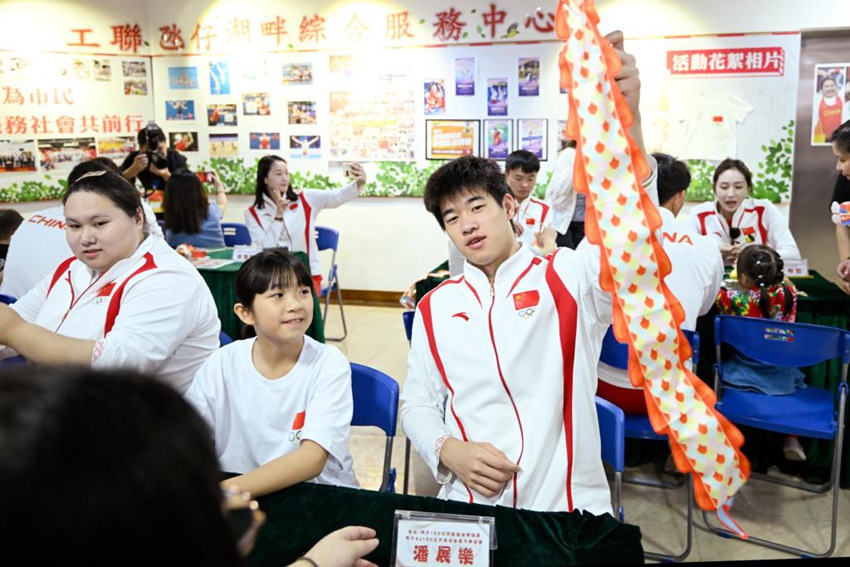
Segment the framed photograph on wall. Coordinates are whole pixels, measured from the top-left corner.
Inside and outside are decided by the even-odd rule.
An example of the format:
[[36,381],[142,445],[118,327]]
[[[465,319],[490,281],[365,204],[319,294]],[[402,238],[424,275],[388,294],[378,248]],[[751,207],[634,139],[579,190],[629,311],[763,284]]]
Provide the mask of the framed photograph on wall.
[[480,155],[480,120],[452,120],[426,119],[426,160],[449,160],[468,155]]
[[518,149],[526,150],[536,155],[540,161],[546,161],[548,158],[548,119],[517,119],[518,141]]
[[513,120],[509,119],[487,119],[484,121],[485,141],[485,158],[497,160],[505,160],[512,150],[513,144]]

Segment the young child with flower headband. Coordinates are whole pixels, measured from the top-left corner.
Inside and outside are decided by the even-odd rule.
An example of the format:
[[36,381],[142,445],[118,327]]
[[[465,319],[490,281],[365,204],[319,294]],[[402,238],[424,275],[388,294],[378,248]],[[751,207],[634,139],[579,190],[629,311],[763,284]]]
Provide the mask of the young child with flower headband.
[[[720,314],[762,318],[790,322],[795,321],[797,292],[794,286],[784,275],[784,262],[772,247],[760,244],[749,244],[739,253],[736,266],[739,288],[721,287],[716,303]],[[786,395],[794,392],[797,387],[804,387],[804,375],[799,369],[766,365],[736,352],[724,366],[724,382],[731,388],[757,391],[770,395]],[[806,455],[796,436],[787,436],[782,447],[788,460],[805,461]]]

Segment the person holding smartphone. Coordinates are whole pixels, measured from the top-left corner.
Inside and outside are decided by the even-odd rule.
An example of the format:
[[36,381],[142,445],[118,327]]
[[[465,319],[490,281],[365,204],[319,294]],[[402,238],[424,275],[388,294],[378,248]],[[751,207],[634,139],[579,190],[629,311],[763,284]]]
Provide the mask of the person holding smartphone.
[[[168,244],[175,248],[181,244],[189,244],[197,248],[225,248],[221,225],[221,221],[227,206],[227,198],[224,187],[214,171],[192,173],[188,170],[172,174],[167,182],[163,203],[163,214],[165,226],[165,237]],[[215,203],[210,201],[202,179],[214,186],[216,193]]]
[[335,208],[359,196],[366,182],[366,172],[359,163],[347,163],[344,167],[346,177],[350,180],[343,188],[335,190],[297,190],[291,185],[288,163],[277,155],[268,155],[259,160],[254,204],[245,210],[245,223],[249,230],[253,245],[262,248],[284,247],[292,251],[305,252],[308,257],[315,290],[319,296],[322,282],[321,267],[315,233],[316,217],[323,208]]

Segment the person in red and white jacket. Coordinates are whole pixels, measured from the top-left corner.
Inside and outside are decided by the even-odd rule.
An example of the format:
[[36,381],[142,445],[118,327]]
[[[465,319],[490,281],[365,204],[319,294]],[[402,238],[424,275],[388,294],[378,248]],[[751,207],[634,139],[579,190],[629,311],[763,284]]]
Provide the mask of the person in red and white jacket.
[[[407,377],[403,388],[401,416],[404,432],[441,485],[440,498],[543,511],[585,510],[598,515],[611,512],[610,494],[601,459],[601,448],[595,404],[596,366],[603,337],[612,319],[611,297],[599,285],[599,249],[584,242],[577,251],[561,248],[544,258],[535,255],[514,237],[512,222],[518,207],[495,161],[463,156],[441,167],[427,180],[424,203],[466,259],[463,274],[449,279],[420,300],[415,317]],[[654,173],[645,181],[654,195]]]
[[555,247],[556,231],[551,227],[552,209],[548,203],[530,196],[536,185],[536,180],[540,167],[539,161],[536,155],[526,150],[517,150],[508,155],[505,166],[505,177],[508,185],[518,205],[513,219],[514,229],[520,241],[528,245],[535,254],[541,255],[551,252]]
[[702,203],[692,208],[689,215],[691,227],[700,234],[713,236],[718,242],[725,264],[734,266],[738,254],[743,247],[751,243],[768,244],[784,259],[800,259],[800,251],[784,217],[777,207],[765,199],[754,199],[747,196],[752,191],[752,173],[741,160],[727,158],[716,167],[713,177],[713,183],[716,201]]
[[359,196],[366,182],[366,175],[362,166],[356,163],[346,164],[346,174],[353,180],[340,190],[305,190],[297,191],[291,186],[288,163],[280,156],[270,155],[259,159],[255,201],[245,212],[245,222],[250,233],[253,245],[262,248],[282,247],[307,254],[316,293],[320,293],[322,280],[321,267],[315,233],[316,217],[322,209],[337,207]]
[[74,255],[63,262],[32,290],[10,306],[0,305],[0,346],[0,359],[19,353],[28,360],[43,365],[70,364],[106,368],[131,368],[141,372],[156,373],[182,394],[187,390],[196,371],[210,354],[218,348],[220,324],[212,295],[197,270],[175,252],[160,236],[148,233],[139,194],[120,174],[98,170],[83,176],[69,188],[63,200],[67,240]]

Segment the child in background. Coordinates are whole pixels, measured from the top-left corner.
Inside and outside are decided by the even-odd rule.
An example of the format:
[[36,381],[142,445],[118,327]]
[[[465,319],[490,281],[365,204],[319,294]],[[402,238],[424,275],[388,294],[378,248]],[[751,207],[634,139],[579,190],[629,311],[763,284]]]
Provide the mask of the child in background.
[[2,283],[6,257],[8,252],[10,240],[12,236],[24,220],[21,214],[16,209],[0,209],[0,283]]
[[[783,270],[784,264],[777,252],[769,246],[760,244],[750,244],[743,248],[737,259],[737,278],[741,289],[729,289],[722,287],[716,302],[720,314],[764,318],[780,321],[793,322],[796,316],[796,290],[793,284],[785,279]],[[734,388],[745,390],[754,390],[770,395],[785,395],[793,393],[797,387],[804,388],[804,375],[799,369],[766,365],[736,352],[724,367],[724,382]],[[794,461],[803,461],[807,458],[797,436],[786,436],[783,446],[786,459]]]
[[259,496],[307,481],[342,486],[359,487],[352,468],[352,459],[347,447],[353,408],[350,364],[339,350],[317,342],[304,334],[312,322],[313,306],[311,276],[306,266],[286,250],[268,249],[252,257],[240,268],[235,281],[237,302],[233,309],[244,323],[253,327],[257,337],[234,342],[217,350],[199,370],[186,396],[212,427],[217,454],[223,470],[241,475],[222,482],[225,488],[233,486]]

